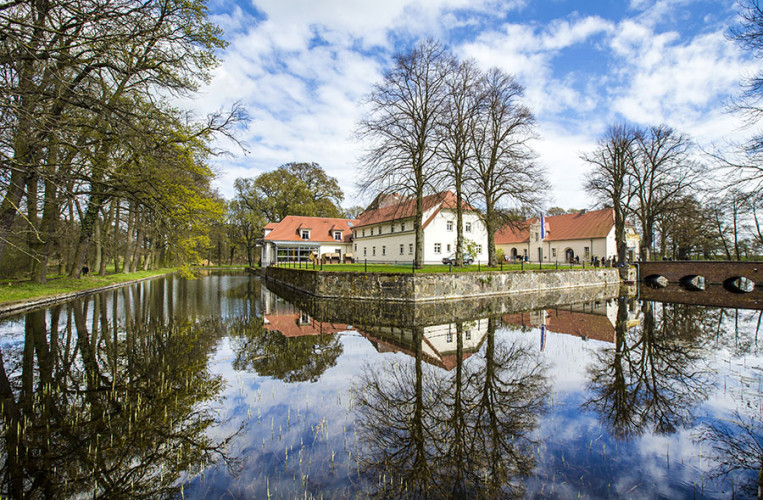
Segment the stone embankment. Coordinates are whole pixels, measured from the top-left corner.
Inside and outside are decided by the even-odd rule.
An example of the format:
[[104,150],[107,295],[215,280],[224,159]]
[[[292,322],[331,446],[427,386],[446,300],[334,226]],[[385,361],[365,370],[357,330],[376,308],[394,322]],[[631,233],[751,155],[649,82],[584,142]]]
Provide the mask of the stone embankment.
[[504,272],[425,273],[414,274],[369,273],[317,271],[272,267],[264,269],[264,278],[320,298],[343,299],[376,300],[395,302],[415,302],[442,301],[507,295],[517,293],[538,292],[583,287],[620,286],[619,270],[605,268],[544,271]]

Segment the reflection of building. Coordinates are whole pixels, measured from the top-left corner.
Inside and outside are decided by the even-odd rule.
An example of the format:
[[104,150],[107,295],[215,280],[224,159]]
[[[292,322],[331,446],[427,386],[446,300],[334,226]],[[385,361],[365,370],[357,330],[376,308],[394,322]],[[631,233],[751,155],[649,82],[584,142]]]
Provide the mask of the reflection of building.
[[458,364],[457,353],[457,346],[459,330],[463,341],[463,361],[478,351],[487,334],[488,322],[487,318],[458,324],[452,323],[418,328],[417,330],[392,327],[371,327],[360,333],[370,341],[379,352],[402,352],[410,356],[416,356],[415,338],[420,338],[424,362],[450,371]]
[[297,337],[311,335],[331,334],[352,329],[350,325],[335,323],[321,322],[317,321],[308,314],[290,303],[285,301],[263,286],[262,291],[262,306],[264,325],[267,330],[280,332],[284,337]]
[[[505,315],[501,318],[506,325],[530,328],[542,328],[541,336],[547,331],[557,333],[576,336],[588,341],[588,339],[614,343],[616,339],[616,323],[618,302],[615,300],[590,302],[559,308]],[[640,322],[633,312],[629,312],[628,327],[636,326]]]
[[[547,235],[541,239],[540,222],[537,218],[529,219],[517,227],[507,225],[496,232],[495,239],[496,248],[503,249],[507,258],[527,257],[532,261],[538,261],[542,258],[543,262],[570,262],[571,260],[588,261],[596,257],[605,260],[617,254],[614,221],[614,211],[610,208],[606,209],[545,217]],[[628,250],[628,259],[632,262],[637,255],[640,238],[630,224],[626,228],[626,239]]]

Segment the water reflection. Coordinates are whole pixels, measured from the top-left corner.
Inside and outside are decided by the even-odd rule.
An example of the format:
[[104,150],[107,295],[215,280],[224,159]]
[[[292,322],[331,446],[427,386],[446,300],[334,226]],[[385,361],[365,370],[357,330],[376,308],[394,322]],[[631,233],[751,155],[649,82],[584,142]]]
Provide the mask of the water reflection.
[[199,280],[154,280],[0,322],[1,495],[11,497],[232,497],[455,497],[723,497],[756,493],[763,449],[763,357],[758,339],[762,312],[620,299],[615,290],[573,291],[413,306],[318,300],[268,285],[243,274],[218,273]]
[[208,369],[207,359],[226,329],[220,319],[161,321],[175,308],[174,296],[163,287],[135,287],[74,301],[62,306],[30,312],[23,318],[24,336],[16,342],[4,342],[0,356],[0,399],[2,407],[3,462],[0,469],[3,496],[18,498],[87,496],[109,498],[164,498],[179,493],[182,477],[202,471],[209,463],[233,462],[226,452],[226,440],[212,442],[206,430],[221,423],[213,405],[225,381]]
[[615,345],[597,352],[594,361],[588,368],[590,398],[583,406],[597,411],[612,435],[620,439],[630,439],[648,430],[660,434],[668,434],[691,423],[695,408],[706,399],[711,387],[708,367],[705,361],[705,340],[701,326],[706,318],[688,317],[684,306],[661,306],[651,302],[643,302],[641,306],[642,325],[628,329],[628,307],[623,303],[618,310]]
[[521,342],[508,343],[496,340],[497,318],[487,318],[485,347],[467,366],[464,362],[465,332],[462,324],[456,324],[455,369],[449,373],[431,368],[424,370],[425,340],[422,329],[413,330],[413,361],[368,365],[358,380],[353,393],[357,401],[360,442],[359,463],[362,473],[372,477],[372,496],[391,497],[402,495],[417,497],[450,498],[521,496],[524,492],[523,480],[534,468],[532,432],[544,407],[544,390],[546,386],[546,369],[536,350]]

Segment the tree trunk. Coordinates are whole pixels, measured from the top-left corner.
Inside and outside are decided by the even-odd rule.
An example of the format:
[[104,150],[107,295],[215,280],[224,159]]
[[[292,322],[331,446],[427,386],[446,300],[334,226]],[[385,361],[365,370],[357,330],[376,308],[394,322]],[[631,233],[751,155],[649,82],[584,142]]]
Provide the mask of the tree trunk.
[[94,233],[94,240],[95,248],[94,253],[95,253],[92,265],[92,270],[94,274],[96,269],[100,269],[102,261],[104,261],[103,256],[103,244],[102,240],[103,236],[102,226],[105,224],[101,217],[97,217],[95,222]]
[[135,212],[135,206],[134,202],[129,202],[128,209],[128,221],[124,254],[124,261],[122,271],[124,273],[129,273],[131,264],[132,253],[132,249],[134,238]]
[[[91,192],[84,218],[82,219],[80,231],[80,236],[77,245],[77,249],[69,276],[78,279],[81,277],[81,270],[89,244],[93,234],[96,220],[99,212],[105,200],[105,196],[101,193],[97,192]],[[99,187],[94,189],[100,189]]]
[[423,203],[424,189],[423,176],[419,170],[417,174],[416,213],[414,221],[415,239],[415,246],[416,244],[414,268],[422,270],[424,262],[424,243],[423,220]]
[[133,251],[130,263],[130,272],[134,274],[137,270],[142,251],[144,231],[144,219],[139,210],[136,209],[135,221],[136,231],[136,239],[133,246]]
[[456,228],[457,232],[456,251],[456,266],[463,266],[463,247],[464,243],[463,232],[463,210],[462,201],[463,197],[461,180],[457,176],[455,185],[456,191]]
[[105,248],[105,242],[109,240],[110,233],[115,211],[115,206],[116,202],[112,201],[110,205],[109,210],[107,216],[103,220],[103,227],[102,238],[104,242],[103,248],[104,248],[102,257],[100,261],[100,265],[98,267],[98,274],[101,276],[105,276],[107,263]]
[[38,283],[45,283],[48,262],[55,237],[55,229],[57,224],[59,208],[58,193],[58,189],[55,181],[49,178],[45,180],[45,190],[43,206],[43,216],[40,230],[42,241],[38,248],[33,249],[33,254],[39,254],[40,263],[37,267],[37,272],[31,276],[32,281]]
[[37,250],[41,249],[43,242],[40,233],[40,224],[38,218],[38,199],[39,177],[35,174],[29,176],[26,189],[27,199],[27,222],[28,226],[27,239],[27,244],[29,251],[29,273],[32,279],[40,273],[40,256]]
[[114,268],[114,272],[116,273],[120,272],[119,261],[119,228],[120,222],[121,202],[117,199],[113,200],[113,204],[116,204],[115,210],[115,214],[113,222],[113,233],[112,244],[113,252]]

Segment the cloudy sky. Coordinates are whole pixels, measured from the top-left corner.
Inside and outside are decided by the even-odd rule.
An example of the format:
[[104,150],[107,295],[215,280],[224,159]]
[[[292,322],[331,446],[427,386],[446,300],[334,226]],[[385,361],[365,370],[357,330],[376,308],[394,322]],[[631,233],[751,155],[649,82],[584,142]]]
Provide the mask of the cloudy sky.
[[580,186],[587,168],[579,158],[581,152],[590,151],[608,124],[624,121],[645,125],[665,123],[691,136],[703,147],[721,146],[748,133],[739,117],[729,112],[729,102],[739,91],[739,80],[755,71],[755,62],[727,38],[729,27],[737,22],[738,10],[735,0],[237,0],[210,0],[210,11],[215,22],[224,28],[229,45],[220,55],[222,62],[210,84],[192,104],[198,113],[212,112],[238,101],[245,105],[251,118],[238,135],[246,143],[247,153],[235,148],[233,157],[217,159],[219,190],[230,199],[235,177],[253,177],[291,161],[315,161],[339,181],[345,193],[344,207],[364,203],[355,194],[358,159],[363,150],[352,134],[363,111],[361,101],[389,65],[395,52],[407,51],[420,38],[435,37],[462,58],[473,58],[485,70],[495,65],[515,75],[526,90],[526,101],[537,118],[538,142],[534,145],[554,187],[547,204],[579,209],[593,205]]

